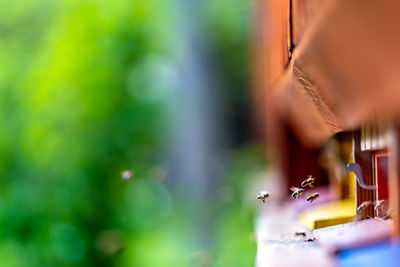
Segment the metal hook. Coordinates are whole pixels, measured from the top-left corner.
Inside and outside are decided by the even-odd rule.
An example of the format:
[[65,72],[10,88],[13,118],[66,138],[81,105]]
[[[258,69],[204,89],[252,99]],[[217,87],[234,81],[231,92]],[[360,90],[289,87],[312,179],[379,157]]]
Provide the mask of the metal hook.
[[370,185],[366,185],[363,180],[362,171],[360,165],[356,163],[348,163],[347,166],[348,171],[354,172],[356,178],[359,185],[364,189],[371,190],[375,190],[376,188],[376,186]]

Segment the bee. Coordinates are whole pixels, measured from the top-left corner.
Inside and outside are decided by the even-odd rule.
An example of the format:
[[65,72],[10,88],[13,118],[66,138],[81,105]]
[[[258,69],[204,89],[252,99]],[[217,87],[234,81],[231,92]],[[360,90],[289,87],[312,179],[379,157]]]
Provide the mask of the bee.
[[365,201],[363,202],[358,206],[356,210],[357,210],[357,214],[358,213],[363,210],[364,210],[370,205],[372,205],[372,202],[370,201]]
[[293,192],[291,196],[294,199],[298,199],[300,195],[301,196],[304,192],[304,190],[300,188],[295,187],[291,187],[290,190],[293,191]]
[[128,181],[132,178],[134,173],[132,172],[134,171],[129,170],[125,170],[121,172],[121,176],[123,180]]
[[263,202],[264,204],[266,200],[266,199],[270,197],[268,192],[266,191],[261,191],[257,196],[256,198]]
[[381,209],[385,203],[385,201],[383,200],[378,200],[374,203],[376,203],[375,206],[375,210],[378,211],[378,209]]
[[313,186],[313,182],[314,184],[315,179],[312,175],[308,175],[307,179],[305,180],[301,183],[301,187],[305,187],[309,186],[311,189]]
[[296,233],[295,231],[295,236],[301,236],[306,237],[306,232],[304,231],[297,231]]
[[318,193],[315,193],[311,194],[309,197],[308,195],[307,201],[309,201],[311,203],[312,202],[319,197],[319,194]]

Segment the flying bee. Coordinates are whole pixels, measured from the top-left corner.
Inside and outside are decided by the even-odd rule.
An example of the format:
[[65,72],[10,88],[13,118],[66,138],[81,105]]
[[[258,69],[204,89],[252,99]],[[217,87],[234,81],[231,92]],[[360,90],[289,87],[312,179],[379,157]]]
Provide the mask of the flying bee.
[[301,183],[301,187],[305,187],[309,186],[311,189],[313,186],[313,182],[314,184],[315,179],[312,175],[308,175],[307,179],[305,180]]
[[375,206],[375,210],[378,211],[378,209],[381,209],[385,203],[385,201],[383,200],[378,200],[374,203],[376,203]]
[[133,171],[129,170],[125,170],[121,172],[121,176],[123,180],[128,181],[131,179],[134,174]]
[[372,205],[372,202],[370,201],[365,201],[363,202],[358,206],[356,210],[357,210],[357,213],[359,213],[359,212],[364,210],[370,205]]
[[300,195],[301,196],[304,192],[304,190],[300,188],[296,187],[292,187],[289,189],[293,192],[291,196],[294,199],[298,199]]
[[270,197],[268,192],[266,191],[261,191],[257,196],[256,198],[263,202],[264,204],[266,200],[266,199]]
[[311,203],[312,202],[319,197],[319,194],[318,193],[315,193],[311,194],[309,197],[308,195],[307,201],[309,201]]

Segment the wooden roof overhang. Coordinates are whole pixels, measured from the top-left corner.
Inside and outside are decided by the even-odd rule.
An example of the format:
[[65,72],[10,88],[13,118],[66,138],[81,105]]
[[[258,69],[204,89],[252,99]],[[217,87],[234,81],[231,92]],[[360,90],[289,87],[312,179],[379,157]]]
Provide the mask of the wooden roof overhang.
[[[265,24],[260,28],[265,30],[255,34],[262,36],[254,41],[255,51],[253,58],[255,69],[255,83],[256,91],[254,100],[259,112],[263,112],[267,129],[267,134],[274,143],[274,138],[279,137],[279,125],[283,119],[289,125],[303,143],[312,146],[317,146],[335,133],[360,127],[363,122],[382,118],[397,117],[400,112],[400,36],[400,2],[385,0],[379,2],[371,0],[342,0],[328,1],[318,9],[319,1],[299,0],[281,4],[276,0],[262,2],[260,6],[261,13],[270,17],[261,21]],[[288,57],[286,66],[282,64],[282,59],[286,56],[285,51],[292,49],[285,44],[295,45],[291,59]],[[314,7],[315,14],[295,13],[303,10],[311,10],[307,6]],[[271,29],[277,25],[287,25],[277,29]],[[308,24],[304,26],[305,18]]]

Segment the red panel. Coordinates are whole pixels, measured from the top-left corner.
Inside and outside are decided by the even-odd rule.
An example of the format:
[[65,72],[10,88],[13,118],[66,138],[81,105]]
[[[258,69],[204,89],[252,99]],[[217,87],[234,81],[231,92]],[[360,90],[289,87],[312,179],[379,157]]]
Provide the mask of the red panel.
[[384,200],[388,199],[388,156],[387,152],[378,152],[376,153],[375,154],[375,176],[377,188],[377,200]]

